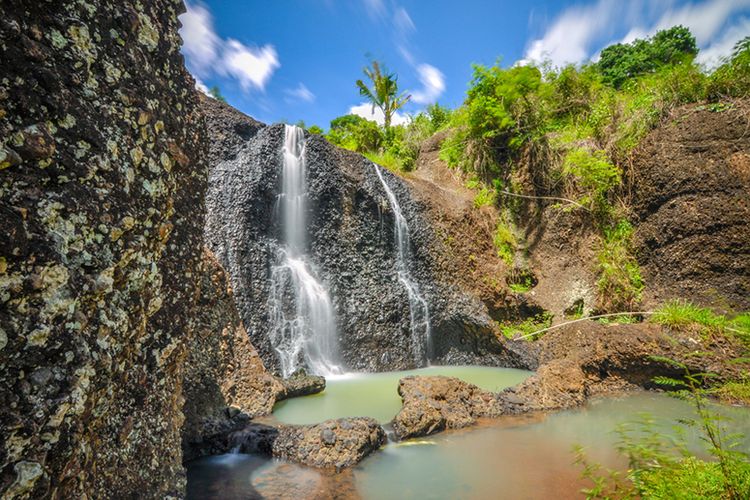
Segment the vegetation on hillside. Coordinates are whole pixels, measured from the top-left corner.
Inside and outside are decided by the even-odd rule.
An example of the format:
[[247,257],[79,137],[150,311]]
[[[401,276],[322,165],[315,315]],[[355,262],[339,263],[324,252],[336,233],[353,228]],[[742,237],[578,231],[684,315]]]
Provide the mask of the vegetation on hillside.
[[395,171],[413,170],[422,143],[439,130],[447,130],[440,153],[442,159],[465,176],[469,188],[476,190],[475,205],[497,205],[502,215],[495,239],[498,255],[512,268],[517,249],[521,247],[518,213],[521,203],[517,195],[540,199],[557,199],[560,209],[580,211],[600,238],[596,264],[599,272],[597,312],[637,310],[645,284],[633,251],[628,194],[622,183],[627,179],[630,155],[646,135],[677,106],[692,103],[719,112],[732,106],[732,98],[750,95],[750,36],[737,43],[731,55],[710,73],[694,61],[698,51],[694,37],[686,27],[676,26],[648,38],[604,48],[597,63],[555,68],[548,66],[475,66],[464,105],[452,111],[435,103],[411,118],[406,125],[391,125],[392,116],[409,98],[399,93],[396,75],[388,73],[381,63],[374,62],[364,71],[371,83],[355,82],[362,95],[382,110],[387,120],[384,126],[351,114],[334,119],[326,136],[332,143],[362,153],[373,161]]

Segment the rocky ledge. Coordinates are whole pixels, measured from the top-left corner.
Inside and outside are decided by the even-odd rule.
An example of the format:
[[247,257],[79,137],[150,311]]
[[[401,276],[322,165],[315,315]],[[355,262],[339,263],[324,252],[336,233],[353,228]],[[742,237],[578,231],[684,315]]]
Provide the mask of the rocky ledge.
[[392,424],[398,439],[412,438],[471,425],[479,418],[572,408],[584,404],[589,397],[640,389],[661,389],[653,380],[657,375],[678,378],[684,375],[682,370],[655,357],[668,358],[684,363],[692,373],[714,373],[716,382],[740,377],[740,368],[727,361],[740,357],[744,351],[739,343],[726,338],[707,336],[696,330],[672,331],[653,324],[603,325],[593,321],[561,328],[548,334],[539,341],[518,347],[536,361],[537,373],[520,384],[497,394],[489,392],[455,378],[410,376],[401,380],[398,388],[404,405]]
[[247,453],[260,453],[313,467],[340,470],[354,465],[386,443],[386,432],[373,418],[359,417],[328,420],[319,424],[298,426],[294,425],[251,423],[241,430],[230,435],[225,447]]
[[280,386],[276,396],[276,402],[291,398],[320,393],[326,388],[326,381],[324,377],[316,375],[309,375],[302,368],[291,376],[285,379],[278,379]]

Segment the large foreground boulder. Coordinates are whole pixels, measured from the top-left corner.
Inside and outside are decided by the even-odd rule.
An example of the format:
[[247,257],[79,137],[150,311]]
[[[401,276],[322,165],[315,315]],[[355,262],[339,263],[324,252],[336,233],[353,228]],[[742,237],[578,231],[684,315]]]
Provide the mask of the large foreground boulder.
[[180,0],[128,2],[110,0],[5,0],[0,3],[0,331],[0,493],[3,498],[51,498],[179,497],[185,483],[180,444],[183,369],[190,338],[197,329],[195,310],[201,259],[207,140],[191,77],[186,72],[180,52],[177,15],[185,8]]
[[231,435],[226,446],[242,452],[255,453],[264,453],[271,456],[314,467],[332,469],[338,471],[356,464],[369,454],[379,449],[387,441],[385,432],[375,419],[364,417],[329,420],[313,425],[293,425],[275,424],[271,425],[252,423],[242,430]]

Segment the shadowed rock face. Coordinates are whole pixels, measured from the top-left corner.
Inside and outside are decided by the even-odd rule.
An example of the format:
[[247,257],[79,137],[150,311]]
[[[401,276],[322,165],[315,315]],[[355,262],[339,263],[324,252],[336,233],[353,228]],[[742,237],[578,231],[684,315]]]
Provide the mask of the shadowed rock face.
[[200,290],[199,303],[196,309],[198,328],[191,340],[184,373],[183,391],[185,403],[183,409],[185,420],[182,430],[183,462],[214,453],[220,453],[226,450],[215,450],[213,443],[216,436],[223,436],[246,425],[248,418],[270,414],[277,399],[277,393],[288,390],[266,371],[262,361],[253,347],[238,315],[226,274],[209,251],[204,250],[203,257],[204,272],[200,276]]
[[[394,214],[373,164],[360,155],[334,147],[318,135],[307,136],[306,153],[307,170],[309,255],[318,277],[327,285],[336,310],[341,350],[347,369],[378,371],[412,368],[418,365],[413,356],[408,295],[397,274],[397,250],[394,231]],[[253,341],[267,364],[278,368],[276,357],[268,339],[269,317],[268,305],[270,269],[274,261],[281,234],[274,213],[279,189],[284,131],[281,125],[263,127],[247,117],[243,140],[227,139],[238,128],[236,110],[212,102],[206,110],[210,134],[222,137],[220,146],[212,147],[206,230],[207,243],[230,275],[240,313]],[[485,307],[479,300],[460,291],[450,277],[440,275],[435,260],[437,242],[431,226],[423,216],[424,207],[413,200],[407,183],[385,170],[382,174],[397,198],[409,226],[413,259],[409,270],[429,304],[436,360],[440,362],[518,365],[515,357],[507,353],[492,333],[492,324]]]
[[196,278],[200,270],[207,143],[192,84],[180,57],[177,14],[184,6],[177,0],[129,2],[98,0],[84,2],[7,0],[0,3],[0,230],[0,380],[0,491],[11,497],[97,498],[180,495],[185,487],[180,448],[182,370],[190,337],[195,330]]

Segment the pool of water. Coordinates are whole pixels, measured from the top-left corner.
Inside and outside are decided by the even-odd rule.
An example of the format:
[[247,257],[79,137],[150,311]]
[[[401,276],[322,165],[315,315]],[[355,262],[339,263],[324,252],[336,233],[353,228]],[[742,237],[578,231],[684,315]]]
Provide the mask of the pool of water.
[[[677,418],[684,418],[692,413],[690,405],[662,394],[642,393],[620,398],[595,400],[582,408],[543,416],[509,417],[485,421],[475,427],[405,442],[388,444],[384,449],[367,458],[352,471],[333,476],[328,476],[309,468],[247,455],[210,457],[188,464],[188,498],[329,498],[335,493],[342,498],[359,495],[366,500],[391,499],[466,499],[507,498],[512,499],[581,498],[580,489],[588,485],[580,479],[581,468],[574,464],[573,445],[583,446],[591,460],[609,467],[625,468],[626,464],[613,448],[618,438],[613,431],[619,424],[636,421],[645,411],[657,418],[660,429],[668,433]],[[725,408],[724,412],[732,419],[732,429],[745,434],[741,449],[750,451],[750,411],[744,408]],[[698,453],[698,433],[687,436]]]
[[486,390],[496,392],[519,383],[530,376],[532,372],[516,369],[474,366],[433,366],[409,371],[374,373],[354,373],[328,378],[326,388],[322,393],[283,401],[274,406],[273,416],[281,422],[293,424],[310,424],[333,418],[361,416],[370,416],[383,423],[390,421],[401,409],[401,399],[397,392],[399,379],[409,375],[444,375],[459,378]]

